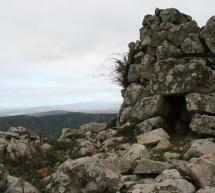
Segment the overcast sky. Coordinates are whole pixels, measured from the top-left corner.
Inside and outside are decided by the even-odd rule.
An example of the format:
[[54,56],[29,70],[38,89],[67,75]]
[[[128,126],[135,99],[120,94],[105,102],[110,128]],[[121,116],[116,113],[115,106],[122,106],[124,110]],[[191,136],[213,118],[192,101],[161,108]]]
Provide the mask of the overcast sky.
[[163,8],[175,7],[192,16],[198,23],[202,27],[209,17],[215,14],[215,0],[209,0],[200,1],[196,0],[0,0],[0,109],[7,108],[28,107],[48,105],[60,105],[91,101],[94,102],[108,102],[112,101],[116,102],[121,100],[120,93],[121,88],[111,82],[111,78],[104,76],[98,76],[101,74],[106,74],[111,66],[110,62],[106,61],[109,56],[114,53],[122,53],[127,51],[127,45],[129,41],[134,41],[138,39],[138,32],[145,14],[153,14],[156,7]]

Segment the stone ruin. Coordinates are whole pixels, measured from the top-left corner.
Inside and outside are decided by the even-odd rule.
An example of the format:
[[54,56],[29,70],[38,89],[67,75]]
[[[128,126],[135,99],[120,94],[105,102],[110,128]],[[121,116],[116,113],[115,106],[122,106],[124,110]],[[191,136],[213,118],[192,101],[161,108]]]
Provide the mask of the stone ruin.
[[215,15],[209,19],[204,27],[200,28],[197,23],[192,17],[180,12],[173,8],[168,9],[155,9],[155,15],[145,15],[140,32],[140,39],[135,42],[129,43],[129,50],[127,58],[127,68],[126,81],[128,83],[122,91],[122,96],[124,100],[119,113],[117,123],[120,128],[127,124],[133,122],[139,126],[144,125],[150,125],[149,130],[162,127],[169,131],[186,131],[191,130],[198,134],[211,135],[215,135]]

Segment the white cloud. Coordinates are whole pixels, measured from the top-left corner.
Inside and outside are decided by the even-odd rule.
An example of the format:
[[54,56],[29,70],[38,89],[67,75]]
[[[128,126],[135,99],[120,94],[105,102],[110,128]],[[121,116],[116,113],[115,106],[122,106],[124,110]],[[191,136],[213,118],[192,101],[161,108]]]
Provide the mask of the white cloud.
[[198,1],[194,0],[129,0],[110,0],[108,1],[100,0],[8,0],[0,0],[0,21],[1,25],[0,36],[0,106],[33,106],[50,104],[64,104],[81,101],[94,100],[106,101],[111,99],[120,100],[120,88],[105,77],[96,76],[108,72],[108,66],[102,66],[102,64],[110,54],[118,52],[122,53],[127,51],[127,42],[138,40],[138,30],[141,26],[142,18],[147,14],[153,14],[156,7],[164,8],[171,7],[175,7],[192,16],[202,26],[214,12],[215,4],[213,0]]

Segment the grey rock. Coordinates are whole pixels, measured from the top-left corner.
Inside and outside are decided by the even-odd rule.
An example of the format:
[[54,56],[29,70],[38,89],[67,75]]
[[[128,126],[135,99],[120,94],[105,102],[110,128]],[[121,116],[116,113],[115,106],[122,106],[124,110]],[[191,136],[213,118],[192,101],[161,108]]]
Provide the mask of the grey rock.
[[183,179],[177,170],[171,169],[173,170],[165,170],[154,180],[145,180],[143,183],[139,182],[138,182],[133,186],[129,189],[128,193],[143,193],[141,192],[148,193],[171,193],[175,192],[180,193],[194,193],[195,191],[195,187],[190,183]]
[[40,191],[33,186],[27,182],[23,180],[16,177],[10,176],[8,174],[8,182],[6,191],[3,193],[24,193],[22,192],[27,193],[40,193]]
[[138,144],[133,144],[124,154],[123,152],[122,159],[126,159],[134,161],[140,160],[144,158],[150,158],[150,155],[147,149],[144,145]]
[[167,169],[171,168],[171,164],[165,163],[166,162],[155,161],[148,159],[142,159],[138,164],[134,171],[134,174],[158,174]]
[[34,155],[36,152],[36,150],[34,146],[27,141],[23,140],[13,140],[15,139],[11,140],[9,144],[7,146],[7,150],[6,148],[7,153],[10,158],[10,159],[15,160],[21,158],[31,159]]
[[107,168],[113,171],[114,172],[123,174],[127,173],[132,170],[133,170],[136,165],[136,162],[133,161],[128,159],[122,159],[121,157],[115,156],[110,156],[105,159],[101,159],[100,161],[105,167],[106,168]]
[[131,64],[129,67],[128,75],[127,78],[129,83],[134,83],[138,82],[141,78],[141,76],[142,66],[139,64]]
[[207,186],[209,187],[203,188],[201,189],[196,192],[197,193],[215,193],[215,188],[213,187]]
[[187,164],[188,171],[189,171],[194,180],[200,185],[200,187],[204,188],[208,186],[210,186],[215,187],[215,154],[206,154],[208,155],[203,155],[202,157],[194,159],[192,159],[191,163]]
[[215,141],[213,139],[209,138],[207,139],[199,139],[192,142],[191,146],[185,154],[184,157],[188,159],[188,158],[195,157],[199,157],[206,154],[213,153],[215,154]]
[[214,54],[215,54],[215,35],[214,38],[207,38],[206,37],[205,42],[210,51]]
[[84,135],[79,132],[80,131],[76,129],[64,128],[63,128],[60,136],[59,141],[63,141],[71,139],[71,140],[76,139],[77,139],[84,136]]
[[205,134],[214,136],[215,134],[215,116],[204,115],[196,114],[192,117],[192,119],[189,126],[190,126],[191,130],[196,133],[199,134]]
[[45,152],[49,150],[53,148],[52,147],[50,144],[46,143],[45,143],[41,145],[41,149],[44,153]]
[[179,172],[175,169],[167,169],[169,170],[165,170],[157,177],[155,179],[156,182],[161,182],[165,180],[176,179],[182,179],[182,177]]
[[198,34],[190,34],[188,38],[185,39],[181,46],[181,51],[182,49],[183,53],[188,54],[203,54],[204,52],[204,48],[202,44]]
[[90,131],[94,133],[97,133],[101,131],[106,129],[107,125],[107,123],[98,123],[93,122],[85,124],[80,127],[79,131],[83,133]]
[[168,22],[176,24],[179,24],[184,23],[188,21],[188,17],[184,14],[180,13],[177,9],[171,8],[167,9],[161,9],[158,11],[157,9],[157,12],[163,23],[164,22]]
[[157,47],[156,52],[157,59],[160,60],[170,58],[177,58],[181,56],[182,54],[180,50],[181,49],[179,49],[167,41],[165,40],[162,44]]
[[148,28],[143,27],[139,30],[140,32],[140,40],[141,42],[146,41],[145,38],[147,37],[151,37],[152,31],[152,30]]
[[207,22],[205,27],[202,29],[200,34],[202,38],[214,38],[215,36],[215,28],[214,30],[215,24],[215,16],[212,16]]
[[144,96],[144,87],[142,85],[134,83],[133,83],[129,85],[126,89],[124,97],[124,102],[126,105],[130,105],[132,106],[140,99],[141,99],[142,96]]
[[170,139],[165,138],[162,138],[158,143],[155,148],[156,149],[165,149],[171,146],[171,144],[169,140]]
[[138,101],[132,109],[131,114],[131,119],[137,121],[135,122],[140,122],[150,118],[152,117],[161,116],[166,116],[168,112],[168,105],[165,99],[160,95],[155,95],[151,97],[146,97]]
[[141,43],[142,48],[146,48],[151,44],[152,40],[152,39],[149,35],[145,35],[147,36],[144,36],[140,39],[142,39],[142,45]]
[[130,106],[126,108],[121,112],[120,119],[120,123],[123,124],[127,122],[130,118],[130,116],[132,108]]
[[154,129],[163,128],[165,128],[165,120],[160,116],[156,117],[154,117],[146,120],[138,124],[137,123],[137,127],[142,131],[142,133],[148,132]]
[[46,180],[47,185],[46,188],[46,192],[50,193],[57,192],[62,188],[64,189],[64,192],[69,192],[78,193],[82,192],[89,193],[93,192],[96,193],[100,193],[106,191],[113,193],[117,192],[121,187],[123,183],[123,180],[121,175],[111,170],[106,168],[99,160],[91,157],[86,157],[73,160],[68,160],[61,165],[56,172],[49,177],[49,180]]
[[149,86],[152,94],[173,95],[180,95],[189,93],[193,92],[204,93],[211,93],[214,89],[214,77],[213,72],[210,68],[206,66],[206,60],[199,58],[186,59],[180,58],[182,59],[171,59],[160,61],[155,64],[155,70],[153,74],[153,78],[150,81]]
[[215,95],[213,94],[207,94],[191,93],[186,96],[187,109],[189,112],[196,113],[200,112],[201,113],[208,113],[215,114]]
[[113,137],[111,138],[110,138],[106,140],[102,143],[104,148],[112,148],[124,143],[126,140],[124,137]]
[[155,145],[159,143],[159,142],[164,140],[169,139],[169,135],[161,128],[157,129],[156,129],[137,136],[137,141],[139,144],[148,145]]
[[100,141],[101,142],[102,142],[108,139],[109,138],[115,137],[117,133],[117,131],[113,129],[109,129],[102,131],[97,134],[95,138],[95,139]]
[[153,47],[151,48],[157,48],[160,44],[161,46],[163,42],[168,40],[168,32],[163,30],[162,31],[154,32],[152,35],[151,40],[149,46]]
[[184,41],[185,39],[189,37],[189,34],[199,34],[200,30],[200,29],[195,21],[190,21],[179,25],[175,25],[171,28],[170,28],[168,36],[170,43],[177,47],[181,45]]
[[19,137],[19,134],[10,132],[4,132],[0,131],[0,138],[2,138],[8,140],[15,139],[19,139],[20,135]]
[[155,58],[152,56],[147,54],[142,58],[142,62],[141,64],[142,66],[141,77],[146,80],[149,80],[153,77],[152,76],[154,69]]
[[180,153],[176,153],[166,152],[164,153],[164,157],[167,161],[175,159],[179,159],[181,156],[181,154]]
[[161,21],[160,18],[155,15],[151,16],[153,15],[146,15],[144,18],[143,22],[142,23],[143,26],[147,26],[153,29],[154,28],[158,28]]
[[144,57],[145,53],[142,51],[138,52],[134,57],[134,62],[138,63],[139,62],[140,63],[142,58]]

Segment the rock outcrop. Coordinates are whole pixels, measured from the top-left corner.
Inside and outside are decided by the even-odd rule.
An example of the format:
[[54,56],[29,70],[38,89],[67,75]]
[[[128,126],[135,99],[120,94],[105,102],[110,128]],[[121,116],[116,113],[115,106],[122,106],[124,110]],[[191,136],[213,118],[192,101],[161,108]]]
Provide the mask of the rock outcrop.
[[3,165],[0,165],[0,192],[3,193],[36,193],[40,193],[40,191],[33,186],[27,182],[20,178],[15,177],[8,175],[8,173],[6,169]]
[[45,151],[46,151],[48,147],[50,150],[51,146],[49,144],[45,143],[44,139],[43,139],[39,136],[31,131],[30,129],[23,127],[12,127],[6,132],[0,132],[0,158],[8,157],[10,160],[17,161],[24,159],[29,160],[33,159],[36,153],[40,150]]

